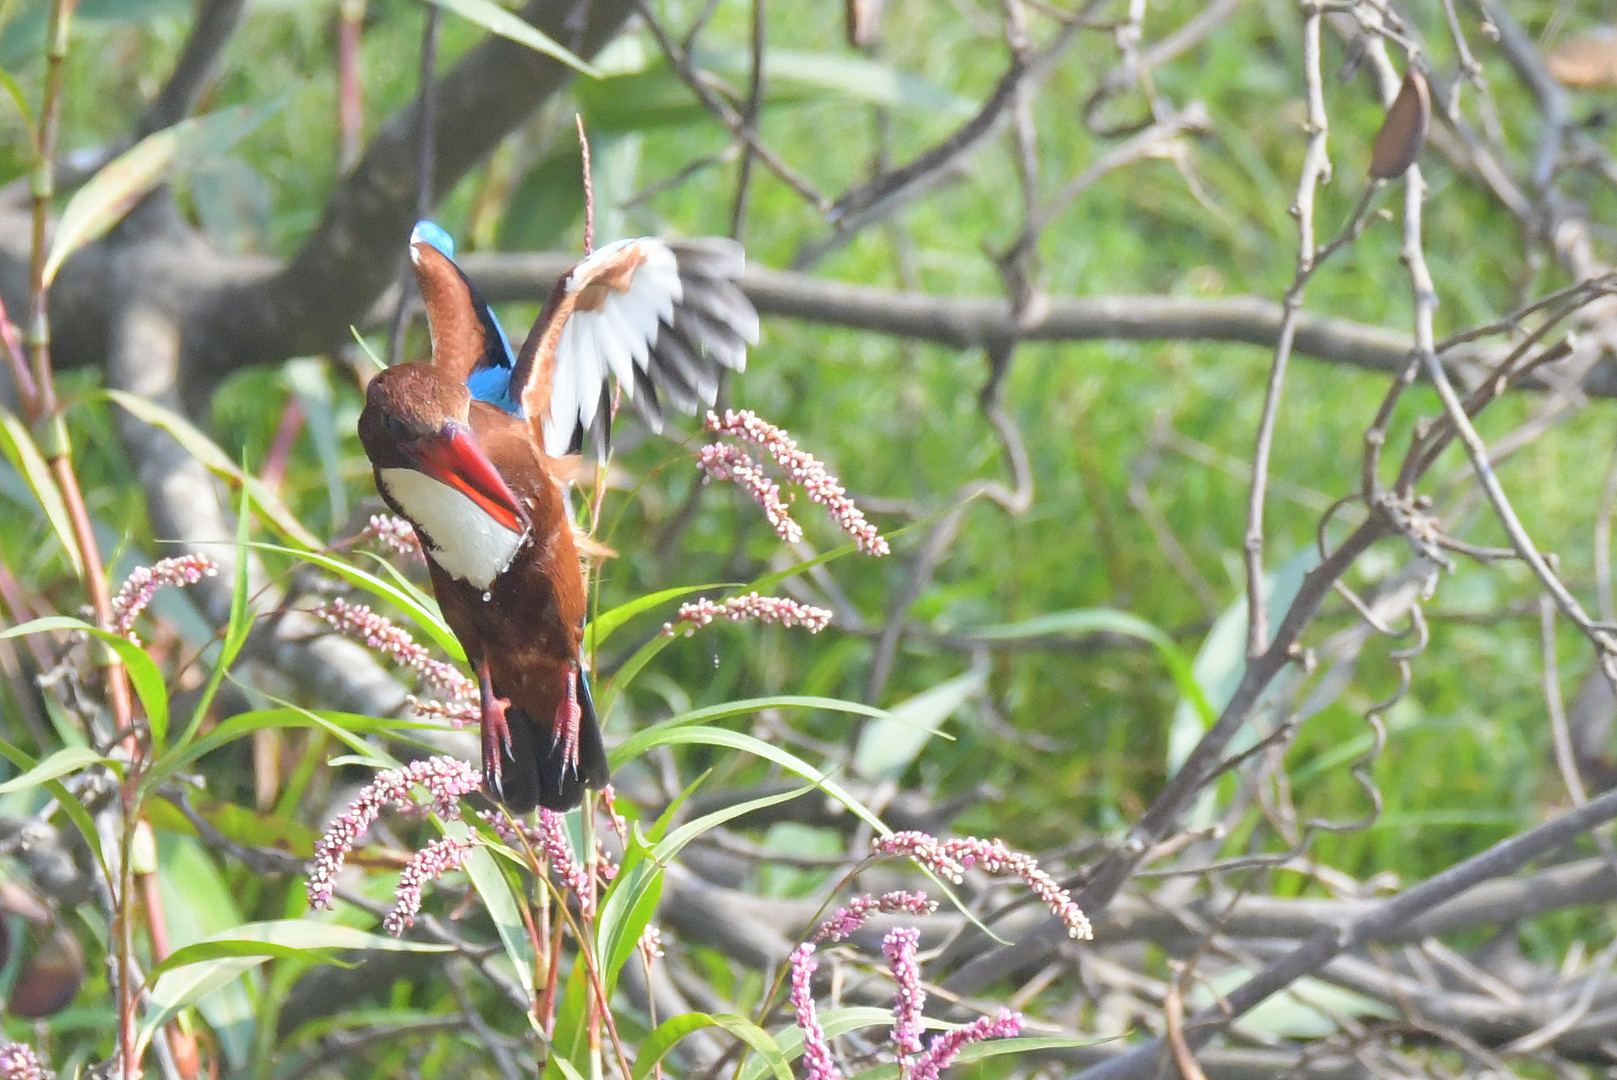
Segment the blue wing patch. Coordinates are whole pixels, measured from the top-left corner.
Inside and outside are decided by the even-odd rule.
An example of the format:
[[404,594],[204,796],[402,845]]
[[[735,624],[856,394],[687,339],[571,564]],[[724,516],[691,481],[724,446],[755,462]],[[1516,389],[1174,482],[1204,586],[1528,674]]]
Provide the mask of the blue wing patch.
[[[495,406],[521,419],[526,417],[520,402],[511,394],[511,379],[515,364],[515,353],[503,328],[493,310],[481,293],[462,272],[477,316],[484,329],[485,343],[484,353],[467,378],[467,385],[474,398]],[[432,221],[422,219],[412,230],[411,243],[424,242],[454,262],[455,243],[449,233]]]

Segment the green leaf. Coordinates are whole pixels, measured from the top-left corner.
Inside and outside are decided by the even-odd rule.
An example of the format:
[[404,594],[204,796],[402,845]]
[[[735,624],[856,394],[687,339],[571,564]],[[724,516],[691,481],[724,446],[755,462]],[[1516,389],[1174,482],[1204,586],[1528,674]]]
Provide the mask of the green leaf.
[[[485,846],[479,844],[472,847],[466,854],[463,865],[489,916],[493,920],[503,948],[531,1001],[535,993],[534,977],[535,959],[532,943],[520,912],[519,899],[491,853]],[[444,833],[465,839],[472,834],[465,821],[444,822]]]
[[524,45],[559,61],[592,78],[599,78],[601,74],[585,61],[513,13],[490,0],[430,0],[444,9],[476,23],[492,33]]
[[327,490],[328,506],[331,522],[343,521],[348,515],[346,486],[343,479],[341,456],[341,437],[337,430],[332,382],[327,363],[322,359],[307,357],[287,361],[282,367],[282,377],[304,411],[306,431],[319,459]]
[[1189,708],[1206,724],[1214,723],[1217,714],[1203,690],[1204,684],[1183,651],[1163,630],[1131,613],[1106,608],[1091,608],[1049,613],[1016,623],[987,626],[966,631],[967,636],[984,641],[1011,641],[1054,636],[1073,638],[1105,633],[1139,639],[1155,647]]
[[673,599],[699,592],[732,587],[726,583],[674,587],[642,596],[598,615],[586,626],[584,645],[585,652],[592,652],[608,639],[614,631],[636,616]]
[[[795,91],[816,91],[827,92],[874,105],[968,115],[975,111],[972,101],[947,92],[926,79],[877,60],[847,53],[825,53],[773,48],[764,52],[763,69],[776,101]],[[697,49],[694,58],[698,65],[737,82],[750,78],[752,51],[743,49],[709,51]]]
[[47,463],[24,423],[9,411],[0,410],[0,447],[25,480],[58,538],[76,575],[82,579],[84,571],[82,558],[65,504]]
[[612,767],[616,768],[656,745],[661,745],[661,734],[675,728],[757,712],[767,709],[820,709],[884,719],[891,714],[886,710],[848,700],[816,696],[777,695],[766,697],[740,700],[688,711],[636,732],[610,753]]
[[244,487],[272,526],[285,537],[311,550],[322,547],[321,542],[309,532],[267,485],[238,466],[210,439],[187,420],[172,411],[136,395],[113,388],[101,392],[139,419],[169,433],[187,452],[212,471]]
[[[851,1031],[880,1026],[891,1026],[893,1019],[892,1010],[863,1006],[848,1006],[819,1011],[819,1019],[827,1036],[833,1038]],[[802,1030],[794,1025],[788,1025],[773,1035],[777,1045],[788,1061],[798,1059],[802,1053]],[[747,1061],[736,1074],[738,1080],[761,1080],[771,1067],[767,1060]],[[933,1022],[922,1019],[924,1024],[932,1026]]]
[[[251,545],[254,549],[286,554],[320,567],[356,586],[386,600],[403,611],[459,664],[466,662],[465,651],[434,605],[430,605],[425,596],[401,578],[397,583],[391,583],[332,556],[316,551],[303,551],[272,544],[256,542]],[[394,572],[384,559],[377,562]]]
[[793,1080],[789,1064],[774,1037],[745,1017],[730,1013],[713,1014],[692,1012],[668,1019],[648,1036],[638,1052],[633,1068],[633,1080],[643,1080],[676,1043],[692,1032],[711,1027],[717,1027],[735,1036],[756,1052],[778,1080]]
[[119,655],[125,666],[133,686],[149,721],[154,746],[160,746],[166,734],[168,718],[168,701],[166,687],[161,671],[140,647],[122,636],[96,627],[77,619],[64,616],[47,616],[0,632],[0,639],[39,633],[68,630],[85,632],[103,642]]
[[183,121],[147,137],[106,165],[75,194],[61,215],[44,269],[44,281],[48,285],[68,256],[107,233],[151,190],[201,160],[219,155],[249,134],[278,109],[285,100],[284,94],[260,105],[239,105]]
[[274,957],[294,957],[325,961],[327,950],[350,949],[432,953],[450,951],[450,946],[412,941],[372,934],[350,927],[308,919],[287,919],[243,924],[205,942],[179,951],[195,958],[180,966],[170,956],[149,995],[156,1008],[147,1014],[136,1043],[143,1051],[154,1032],[179,1012],[234,981],[243,973]]
[[111,759],[86,747],[65,747],[54,752],[18,776],[0,784],[0,795],[27,789],[98,764],[111,763]]
[[[1094,1039],[1087,1040],[1053,1037],[1017,1037],[979,1041],[962,1048],[955,1060],[955,1065],[965,1065],[999,1056],[1020,1054],[1041,1050],[1067,1049],[1089,1045],[1108,1040]],[[856,1073],[848,1080],[898,1080],[900,1073],[896,1063],[886,1063]]]
[[974,668],[890,708],[889,715],[867,723],[861,731],[854,758],[855,765],[860,773],[897,780],[909,769],[925,744],[933,736],[949,737],[938,729],[986,682],[987,668]]
[[661,730],[652,745],[672,745],[697,744],[718,746],[744,751],[777,764],[805,778],[842,804],[849,810],[884,836],[893,832],[878,817],[837,783],[795,755],[753,736],[710,726],[694,725]]
[[249,560],[248,553],[250,516],[247,512],[247,497],[244,489],[238,510],[236,557],[230,612],[220,649],[215,658],[213,669],[178,745],[184,747],[195,738],[231,665],[245,644],[253,625],[252,611],[249,607]]
[[663,867],[655,862],[637,827],[632,835],[621,867],[602,902],[596,932],[597,956],[602,958],[602,975],[607,993],[611,994],[621,970],[633,955],[640,938],[654,916],[661,894],[663,882]]

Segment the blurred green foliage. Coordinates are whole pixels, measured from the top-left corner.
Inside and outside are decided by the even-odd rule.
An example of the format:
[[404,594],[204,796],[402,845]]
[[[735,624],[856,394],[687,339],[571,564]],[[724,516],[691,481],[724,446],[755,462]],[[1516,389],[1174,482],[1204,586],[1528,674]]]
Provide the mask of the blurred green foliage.
[[[1248,465],[1268,363],[1265,349],[1205,343],[1088,342],[1021,346],[1002,394],[1029,452],[1035,502],[1015,517],[979,498],[908,616],[917,624],[876,704],[891,707],[968,670],[972,656],[937,639],[1071,609],[1117,607],[1158,626],[1194,657],[1219,612],[1240,602]],[[1151,160],[1106,177],[1061,214],[1039,243],[1040,284],[1051,295],[1281,296],[1294,277],[1297,230],[1289,212],[1303,147],[1298,15],[1291,3],[1250,3],[1192,52],[1152,73],[1158,95],[1208,104],[1214,128],[1182,163]],[[1418,879],[1536,820],[1563,797],[1548,754],[1533,581],[1518,566],[1460,564],[1431,602],[1432,636],[1372,771],[1386,805],[1373,827],[1317,839],[1314,857],[1353,875]],[[941,800],[986,784],[995,795],[969,806],[956,825],[1039,852],[1131,823],[1163,783],[1177,687],[1149,648],[996,649],[982,699],[969,700],[901,777]],[[785,426],[859,495],[930,518],[968,481],[1006,477],[997,442],[976,401],[987,374],[982,355],[775,318],[728,398]],[[801,77],[772,82],[760,132],[822,190],[834,195],[862,181],[879,158],[903,162],[948,134],[1001,75],[1005,48],[973,25],[998,5],[893,2],[885,32],[886,101],[848,69],[836,4],[769,3],[771,39],[790,43]],[[619,202],[726,148],[729,138],[658,61],[649,34],[632,31],[600,60],[609,78],[545,109],[436,212],[463,247],[581,247],[573,108],[597,134],[597,188]],[[233,249],[289,255],[318,219],[336,177],[333,4],[252,4],[206,108],[289,95],[282,110],[180,194],[199,223],[227,223]],[[757,509],[730,489],[708,488],[677,441],[625,438],[619,464],[630,484],[607,495],[603,540],[618,550],[599,580],[602,609],[677,583],[750,580],[781,554]],[[267,459],[289,402],[314,394],[279,493],[316,535],[338,537],[377,502],[354,430],[361,393],[341,363],[298,361],[235,375],[216,394],[208,421],[216,442],[253,468]],[[959,178],[828,256],[815,272],[837,280],[973,297],[1001,291],[991,258],[1020,228],[1019,182],[1007,136],[968,159]],[[865,698],[874,635],[719,625],[670,645],[609,718],[609,741],[683,707],[780,692]],[[1387,385],[1385,376],[1303,360],[1294,364],[1278,426],[1268,520],[1271,569],[1312,546],[1322,508],[1357,485],[1363,433]],[[1565,280],[1477,184],[1428,152],[1427,251],[1440,295],[1439,335],[1490,320]],[[184,42],[190,6],[141,0],[84,0],[69,60],[65,146],[91,148],[125,137]],[[1505,462],[1501,473],[1521,515],[1585,597],[1593,594],[1591,532],[1612,437],[1606,409],[1597,406],[1563,423]],[[1349,690],[1304,726],[1287,760],[1300,813],[1350,821],[1370,808],[1347,766],[1370,745],[1362,713],[1397,684],[1385,642],[1371,645]],[[160,556],[94,372],[63,375],[81,480],[113,550]],[[1394,220],[1378,220],[1308,286],[1309,311],[1405,329],[1412,305],[1398,259],[1397,195],[1387,193]],[[1108,145],[1078,123],[1084,101],[1116,56],[1109,37],[1085,35],[1035,99],[1042,190],[1050,194]],[[1324,240],[1358,200],[1380,111],[1330,40],[1325,61],[1334,177],[1316,203]],[[413,95],[422,6],[378,0],[368,7],[362,61],[368,131]],[[726,232],[737,166],[723,161],[649,197],[601,208],[617,232]],[[789,187],[758,166],[744,226],[751,259],[781,267],[826,228]],[[926,529],[894,511],[873,515],[895,538],[893,559],[840,558],[829,569],[869,625],[885,623]],[[31,514],[8,513],[0,527],[0,558],[37,597],[68,611],[79,601],[48,528]],[[744,84],[749,4],[720,3],[703,40],[722,77]],[[37,101],[39,4],[18,3],[0,41],[0,61]],[[1495,55],[1482,55],[1510,144],[1531,151],[1533,112]],[[711,786],[761,779],[767,767],[742,755],[689,747],[684,778],[712,767]],[[246,908],[295,909],[297,897],[231,867],[214,890]],[[1203,604],[1139,511],[1138,492],[1147,492],[1217,605]],[[819,712],[793,724],[806,745],[855,746],[857,718]],[[11,113],[0,117],[0,180],[22,175],[24,130]],[[671,613],[644,616],[598,659],[606,676]],[[1392,424],[1390,462],[1436,399],[1417,387]],[[1539,401],[1523,395],[1488,410],[1483,434],[1502,435],[1532,415]],[[772,869],[756,884],[771,895],[801,895],[822,885],[815,873]],[[1553,955],[1589,926],[1572,916],[1538,925],[1534,945]],[[241,754],[209,770],[219,794],[251,803]],[[1568,695],[1592,658],[1564,625],[1557,641]],[[1367,585],[1401,566],[1406,549],[1384,543],[1353,578]],[[1473,508],[1449,526],[1479,545],[1502,540],[1487,514]],[[475,26],[445,18],[442,67],[480,37]],[[1282,849],[1253,816],[1226,849]],[[818,851],[825,837],[777,825],[765,843]],[[1440,497],[1463,485],[1463,457],[1451,450],[1435,474]],[[757,994],[710,956],[712,984],[722,996]],[[1178,25],[1197,4],[1153,6],[1149,29]],[[803,504],[810,542],[827,549],[841,540]],[[1341,604],[1329,606],[1310,643],[1353,621]],[[1612,189],[1590,184],[1591,215],[1611,220]],[[670,1],[656,6],[679,26],[701,5]],[[331,745],[307,742],[300,784]],[[1436,65],[1451,63],[1437,22],[1428,28]],[[520,335],[535,309],[513,304],[505,320]],[[1282,894],[1315,886],[1280,873],[1269,886]],[[1536,0],[1517,12],[1529,24],[1556,5]],[[27,506],[9,477],[0,498]],[[1146,111],[1137,94],[1113,107]]]

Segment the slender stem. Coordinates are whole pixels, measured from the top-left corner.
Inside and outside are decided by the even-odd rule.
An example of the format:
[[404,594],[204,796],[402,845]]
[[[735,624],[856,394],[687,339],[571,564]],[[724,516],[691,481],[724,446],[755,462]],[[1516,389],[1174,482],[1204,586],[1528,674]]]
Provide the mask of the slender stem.
[[[416,119],[416,161],[415,217],[419,220],[430,215],[434,188],[435,134],[437,100],[435,76],[438,42],[440,34],[441,10],[436,4],[427,3],[418,75],[419,89]],[[407,286],[401,289],[390,327],[388,357],[389,366],[397,365],[403,358],[405,332],[409,316],[411,291]]]

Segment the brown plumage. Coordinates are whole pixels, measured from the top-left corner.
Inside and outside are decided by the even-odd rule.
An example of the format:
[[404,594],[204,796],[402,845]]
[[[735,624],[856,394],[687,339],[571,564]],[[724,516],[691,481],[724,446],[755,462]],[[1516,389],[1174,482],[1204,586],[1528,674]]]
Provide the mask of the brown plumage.
[[607,446],[611,373],[654,426],[661,425],[659,394],[686,411],[713,400],[723,368],[739,369],[758,330],[756,313],[735,284],[742,264],[740,247],[722,239],[671,245],[652,239],[625,241],[597,252],[564,276],[517,357],[512,355],[492,311],[450,258],[451,241],[435,226],[423,222],[412,236],[411,259],[430,319],[432,364],[409,363],[381,372],[371,381],[358,429],[383,497],[420,534],[440,608],[479,676],[485,780],[491,794],[519,813],[540,806],[563,811],[580,803],[585,786],[599,788],[608,781],[607,762],[580,651],[587,597],[560,475],[568,475],[555,455],[586,441],[601,454]]
[[[586,595],[562,491],[546,468],[526,424],[485,403],[472,400],[466,388],[432,366],[411,363],[378,374],[370,384],[358,431],[376,471],[378,489],[393,510],[415,523],[427,554],[433,587],[446,621],[463,645],[485,695],[484,740],[485,775],[491,794],[519,813],[539,805],[560,811],[579,804],[584,786],[602,787],[609,779],[605,753],[580,656]],[[512,524],[514,550],[508,562],[485,582],[478,570],[457,577],[467,560],[452,557],[459,537],[436,534],[417,492],[401,486],[394,470],[416,470],[462,495],[469,502],[458,511]],[[473,447],[507,491],[501,492],[479,474]]]

